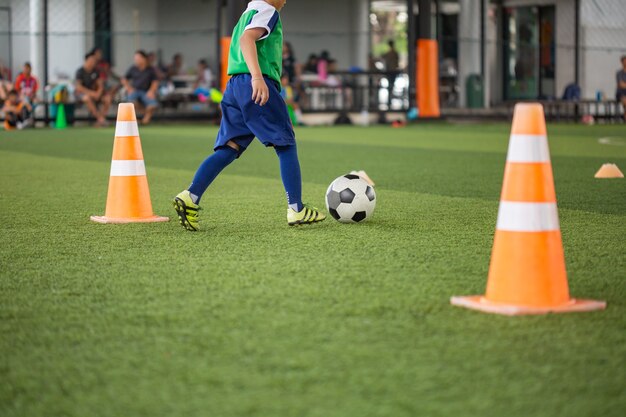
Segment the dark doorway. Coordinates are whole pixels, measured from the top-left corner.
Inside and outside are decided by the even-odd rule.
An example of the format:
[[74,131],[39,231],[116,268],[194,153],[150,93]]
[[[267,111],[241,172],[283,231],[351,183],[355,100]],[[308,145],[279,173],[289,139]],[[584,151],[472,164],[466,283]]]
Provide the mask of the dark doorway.
[[539,90],[539,98],[544,99],[549,99],[554,98],[556,93],[555,84],[555,65],[556,61],[555,40],[556,35],[555,28],[555,6],[539,7],[539,44],[540,48],[539,57],[539,75],[540,79]]
[[440,98],[442,107],[457,107],[459,104],[459,81],[458,77],[459,39],[459,15],[460,9],[455,3],[452,7],[443,8],[437,12],[437,34],[439,42],[440,80]]
[[504,49],[504,98],[508,100],[550,98],[555,96],[555,74],[556,70],[555,49],[555,6],[549,6],[543,7],[531,6],[529,7],[515,7],[505,8],[503,17]]
[[111,0],[94,0],[94,46],[102,49],[104,59],[112,64],[111,60],[112,56],[111,25]]

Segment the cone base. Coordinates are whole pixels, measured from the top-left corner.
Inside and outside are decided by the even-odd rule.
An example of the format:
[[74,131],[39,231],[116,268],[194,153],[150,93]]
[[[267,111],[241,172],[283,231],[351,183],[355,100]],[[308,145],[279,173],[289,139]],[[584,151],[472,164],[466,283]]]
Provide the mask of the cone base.
[[552,313],[580,312],[602,310],[606,308],[606,302],[602,301],[575,299],[571,299],[568,304],[550,307],[535,307],[498,303],[487,300],[484,296],[457,296],[450,299],[451,304],[457,306],[489,313],[511,316],[522,315],[536,315]]
[[594,177],[601,179],[624,178],[624,175],[616,164],[610,163],[604,163],[601,167],[597,172]]
[[91,216],[90,219],[92,221],[103,224],[118,224],[139,223],[162,222],[166,222],[170,220],[168,217],[155,216],[143,218],[111,218],[104,216]]

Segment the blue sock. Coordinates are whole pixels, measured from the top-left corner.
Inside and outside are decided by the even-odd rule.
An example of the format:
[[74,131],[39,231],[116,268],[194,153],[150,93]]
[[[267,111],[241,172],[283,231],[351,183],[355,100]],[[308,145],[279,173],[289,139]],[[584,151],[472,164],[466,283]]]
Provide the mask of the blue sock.
[[275,149],[279,159],[280,165],[281,176],[286,193],[289,207],[298,212],[302,210],[303,206],[302,201],[302,188],[300,164],[298,158],[296,145],[292,145],[290,146],[285,146],[275,147]]
[[230,147],[226,146],[218,149],[201,164],[196,173],[192,183],[188,189],[193,198],[197,200],[193,202],[198,204],[202,196],[208,187],[223,169],[231,163],[237,158],[238,152]]

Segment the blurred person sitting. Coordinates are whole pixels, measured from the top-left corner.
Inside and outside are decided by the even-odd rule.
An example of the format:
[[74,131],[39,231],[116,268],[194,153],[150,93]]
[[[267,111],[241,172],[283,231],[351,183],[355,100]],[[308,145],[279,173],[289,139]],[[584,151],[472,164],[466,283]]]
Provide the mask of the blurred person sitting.
[[7,98],[9,91],[13,90],[13,85],[10,81],[0,78],[0,105],[2,105]]
[[4,80],[0,80],[0,105],[2,105],[7,98],[8,94],[8,93],[11,89],[12,85],[9,83],[5,83],[5,81]]
[[184,74],[183,67],[183,57],[179,52],[173,56],[172,61],[168,67],[167,66],[167,71],[166,75],[167,79],[171,79],[176,76]]
[[134,56],[134,65],[129,68],[124,78],[122,78],[122,83],[127,93],[127,101],[138,102],[145,107],[145,112],[141,123],[148,124],[151,120],[154,112],[158,106],[156,95],[159,83],[155,69],[149,65],[147,54],[142,50],[138,50]]
[[0,80],[10,80],[11,78],[11,72],[9,68],[5,65],[4,61],[0,60]]
[[340,77],[336,74],[338,71],[338,65],[336,59],[331,59],[328,61],[328,65],[327,69],[328,73],[326,80],[326,85],[333,87],[341,86],[342,82]]
[[166,97],[174,91],[175,87],[173,83],[168,79],[167,74],[167,66],[165,66],[159,58],[157,53],[154,51],[150,51],[152,52],[147,53],[148,61],[148,65],[154,69],[159,83],[157,91],[157,95],[160,97]]
[[299,120],[301,117],[301,113],[294,90],[289,81],[289,75],[284,71],[281,76],[281,84],[282,88],[280,94],[287,106],[288,114],[293,126],[298,125]]
[[617,83],[616,96],[616,100],[622,104],[624,111],[623,117],[626,122],[626,55],[621,57],[622,69],[616,73],[616,79]]
[[298,70],[297,63],[293,49],[291,43],[284,41],[282,54],[283,58],[282,60],[283,66],[282,73],[287,75],[289,83],[291,84],[295,83],[298,75]]
[[331,60],[329,51],[323,50],[321,53],[317,61],[317,69],[318,79],[321,81],[326,82],[328,75],[328,65],[330,60]]
[[113,98],[117,92],[121,87],[120,77],[114,73],[109,62],[104,59],[103,50],[99,47],[94,47],[89,54],[93,54],[96,60],[96,69],[103,82],[104,91]]
[[166,74],[167,70],[164,66],[159,60],[156,52],[152,51],[153,52],[148,53],[148,61],[150,66],[154,68],[157,75],[158,81],[162,81],[166,79]]
[[32,67],[30,63],[26,62],[23,67],[23,71],[17,77],[15,81],[15,88],[20,98],[28,101],[32,105],[37,101],[36,97],[39,86],[38,81],[36,77],[32,75]]
[[12,90],[8,92],[7,97],[2,109],[5,119],[4,126],[6,130],[22,129],[32,124],[32,107],[28,101],[21,98],[16,90]]
[[97,59],[95,54],[90,53],[85,56],[85,60],[83,66],[78,69],[75,76],[76,84],[76,98],[87,106],[88,110],[96,119],[97,126],[106,126],[106,118],[111,102],[111,95],[106,92],[104,86],[104,80],[101,78],[97,69]]
[[317,72],[318,56],[315,54],[310,54],[304,67],[303,71],[306,73],[312,74],[316,74]]
[[196,80],[193,87],[194,89],[194,94],[198,96],[199,100],[203,102],[207,100],[208,97],[210,97],[210,91],[213,86],[213,81],[214,79],[213,74],[208,64],[207,60],[202,59],[198,61],[197,76]]
[[0,106],[6,100],[9,91],[13,89],[13,84],[10,80],[10,72],[9,68],[5,66],[3,62],[0,59]]

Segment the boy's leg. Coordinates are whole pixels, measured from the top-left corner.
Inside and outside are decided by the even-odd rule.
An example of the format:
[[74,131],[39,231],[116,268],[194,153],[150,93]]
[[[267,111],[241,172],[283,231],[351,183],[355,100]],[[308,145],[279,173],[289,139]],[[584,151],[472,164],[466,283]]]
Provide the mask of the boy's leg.
[[188,190],[192,194],[191,198],[196,205],[208,187],[224,168],[234,161],[237,157],[241,155],[254,139],[254,135],[246,126],[243,115],[237,104],[233,93],[234,87],[231,86],[233,80],[230,81],[221,104],[222,113],[222,117],[219,130],[214,147],[215,153],[210,156],[202,163],[198,169],[191,185]]
[[17,114],[12,112],[8,112],[6,113],[5,114],[5,122],[6,120],[5,126],[9,127],[11,129],[17,128],[17,124],[19,120]]
[[141,98],[143,103],[145,107],[145,111],[144,116],[141,123],[145,125],[149,124],[158,106],[158,100],[154,99],[148,97],[147,92],[142,92]]
[[[175,197],[173,203],[181,224],[184,228],[191,231],[195,231],[199,230],[199,221],[198,212],[200,209],[199,202],[202,195],[208,187],[224,168],[235,160],[245,146],[239,146],[235,141],[231,140],[226,143],[216,148],[214,153],[203,162],[196,173],[193,181],[188,190],[184,190]],[[242,139],[242,144],[248,143],[253,140],[249,138],[247,139]]]
[[19,110],[18,121],[23,122],[27,121],[30,117],[30,113],[27,106],[23,104]]
[[240,147],[235,142],[231,140],[226,145],[216,149],[214,153],[204,160],[198,169],[191,184],[188,189],[191,195],[192,200],[194,204],[199,204],[201,198],[208,187],[215,179],[221,171],[233,162],[239,156]]
[[309,206],[305,206],[302,202],[302,189],[301,172],[297,152],[297,146],[295,144],[286,146],[274,146],[280,162],[281,177],[286,191],[288,203],[287,220],[290,226],[315,223],[325,220],[326,216],[316,208]]
[[297,146],[295,145],[281,146],[276,146],[275,150],[280,162],[280,169],[282,181],[285,189],[289,208],[290,208],[297,212],[301,211],[303,207],[302,198],[302,188],[301,171],[297,153]]
[[108,92],[104,92],[101,101],[100,115],[102,119],[106,121],[106,118],[108,114],[112,101],[112,97],[110,93]]
[[142,124],[146,125],[150,123],[157,106],[147,106],[146,108],[144,117],[142,119]]
[[81,97],[83,102],[87,107],[89,112],[92,116],[98,120],[99,116],[97,106],[95,100],[91,97],[85,94]]
[[208,187],[224,168],[234,161],[247,147],[255,139],[252,133],[247,127],[242,112],[237,103],[234,92],[233,81],[238,77],[236,76],[230,80],[221,104],[222,116],[219,132],[217,136],[214,148],[215,152],[202,163],[198,169],[190,187],[177,195],[173,202],[181,223],[185,229],[192,231],[198,230],[199,224],[198,212],[200,199]]
[[301,173],[293,128],[286,105],[280,94],[279,88],[275,82],[266,77],[266,81],[270,94],[268,101],[264,106],[259,106],[251,100],[252,95],[250,77],[247,75],[242,78],[243,82],[242,107],[246,116],[246,124],[249,129],[264,145],[274,147],[279,158],[282,179],[287,195],[288,202],[287,219],[290,226],[302,224],[307,224],[319,222],[325,220],[325,215],[318,210],[310,206],[305,206],[302,201],[302,186]]

